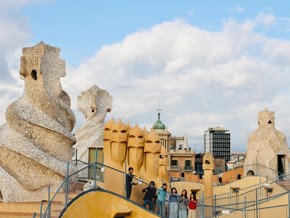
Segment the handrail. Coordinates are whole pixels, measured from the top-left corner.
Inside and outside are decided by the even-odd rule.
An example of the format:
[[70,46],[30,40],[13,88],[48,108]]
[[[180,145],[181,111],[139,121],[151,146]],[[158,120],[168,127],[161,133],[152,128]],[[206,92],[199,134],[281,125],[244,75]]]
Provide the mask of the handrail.
[[[253,189],[250,190],[241,194],[237,194],[237,198],[238,197],[240,197],[254,191],[259,189],[263,189],[264,187],[264,182],[262,183],[258,183],[251,186],[248,186],[244,188],[240,189],[239,193],[240,192],[243,190],[249,189],[250,188],[254,188]],[[227,193],[223,193],[215,196],[219,196],[227,195],[230,193],[228,192]],[[271,183],[271,184],[275,182],[279,181],[279,179],[275,180],[274,179]],[[227,198],[227,197],[223,198],[218,198],[218,200],[228,199]],[[209,198],[213,198],[214,196],[208,196],[210,197],[206,197]],[[286,174],[286,175],[290,175],[290,174]],[[235,196],[236,198],[236,195],[234,195]],[[257,187],[255,186],[259,186]],[[257,188],[255,188],[253,187],[255,187]]]
[[[40,218],[50,218],[50,210],[53,202],[56,196],[59,192],[61,192],[62,187],[65,185],[65,204],[64,208],[67,208],[69,202],[68,201],[68,189],[69,179],[82,171],[91,168],[89,167],[94,167],[94,169],[100,169],[103,167],[105,167],[120,173],[125,174],[126,172],[119,170],[109,166],[103,164],[98,162],[96,162],[89,164],[79,160],[73,160],[67,163],[67,174],[65,178],[62,182],[59,187],[55,192],[53,196],[49,199],[45,210],[43,213],[43,217],[41,213],[40,216]],[[70,162],[74,162],[74,161],[82,163],[88,166],[86,166],[69,174],[70,170],[69,171]],[[148,186],[149,186],[149,184],[143,181],[141,182]],[[96,185],[96,177],[95,179],[94,186]],[[157,186],[156,189],[158,190]]]
[[[107,166],[101,163],[96,162],[89,164],[80,160],[75,159],[67,163],[67,174],[65,178],[62,182],[59,187],[55,192],[53,196],[50,199],[50,193],[49,196],[48,202],[42,217],[42,204],[41,207],[40,218],[50,218],[50,212],[52,204],[57,194],[61,191],[63,186],[65,185],[65,209],[68,204],[68,197],[69,179],[79,173],[83,171],[92,167],[96,170],[105,167],[120,173],[125,174],[126,172],[119,170],[112,168],[114,167]],[[213,207],[210,205],[204,205],[205,199],[210,198],[215,199],[215,201],[225,200],[232,198],[240,198],[246,195],[251,192],[257,192],[265,186],[260,183],[258,183],[251,186],[247,186],[239,191],[244,190],[251,189],[241,194],[233,195],[229,193],[225,193],[213,196],[207,197],[203,197],[199,204],[202,204],[202,207]],[[232,204],[231,203],[220,205],[215,205],[215,208],[221,208],[219,209],[226,208],[232,211],[241,210],[239,206],[240,205],[244,204],[246,208],[265,202],[269,200],[277,198],[288,193],[289,192],[284,192],[277,195],[268,197],[267,198],[257,199],[257,201],[248,201],[247,204],[243,202]],[[290,173],[287,174],[279,175],[276,177],[269,179],[267,179],[267,183],[271,184],[275,182],[280,181],[280,179],[283,175],[283,178],[289,177]],[[75,167],[79,163],[86,165],[80,169],[76,170],[70,174],[70,163],[75,163],[71,165]],[[257,163],[249,165],[250,166],[256,165],[279,172],[275,170]],[[94,187],[96,184],[96,178],[94,178],[95,182],[94,183]],[[225,195],[231,195],[229,196],[220,198]],[[149,185],[149,184],[143,181],[144,184]],[[233,207],[236,206],[236,208]]]
[[[57,194],[58,193],[60,192],[64,184],[66,183],[66,188],[65,199],[66,197],[65,207],[67,207],[68,201],[67,199],[68,195],[68,182],[69,178],[86,169],[90,167],[95,165],[98,162],[94,162],[96,163],[89,164],[81,169],[76,171],[69,175],[67,174],[67,175],[60,185],[58,189],[56,191],[52,197],[48,202],[47,206],[43,214],[44,218],[46,218],[49,213],[49,210],[53,201]],[[69,169],[69,161],[67,164],[67,168]],[[49,215],[48,218],[50,218]],[[78,159],[77,161],[79,161]],[[68,171],[69,173],[69,170]]]

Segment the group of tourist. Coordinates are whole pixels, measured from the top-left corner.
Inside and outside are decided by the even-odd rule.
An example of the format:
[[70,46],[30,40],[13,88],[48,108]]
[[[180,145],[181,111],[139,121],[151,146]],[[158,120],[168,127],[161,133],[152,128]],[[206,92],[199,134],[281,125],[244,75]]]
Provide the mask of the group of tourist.
[[[179,195],[175,187],[171,188],[171,192],[167,192],[167,185],[165,182],[162,187],[157,189],[155,186],[155,182],[151,181],[148,186],[141,191],[145,194],[143,198],[143,207],[147,208],[148,204],[148,209],[152,211],[156,204],[157,209],[157,213],[161,215],[161,217],[177,218],[196,218],[196,213],[197,201],[195,193],[192,191],[188,197],[186,189],[182,190],[181,194]],[[129,199],[131,194],[132,186],[138,184],[133,182],[132,183],[133,177],[133,169],[131,166],[129,169],[129,174],[127,174],[126,183],[127,181],[127,198]]]
[[[148,187],[142,190],[145,194],[143,199],[144,201],[143,205],[146,209],[147,204],[149,204],[149,210],[153,211],[153,207],[155,200],[157,207],[157,213],[163,217],[176,218],[196,218],[196,211],[197,201],[195,193],[192,192],[188,198],[186,190],[182,190],[181,194],[179,195],[175,187],[171,188],[171,193],[167,192],[167,185],[165,182],[160,189],[156,189],[154,181],[151,181]],[[157,192],[157,197],[156,195]]]

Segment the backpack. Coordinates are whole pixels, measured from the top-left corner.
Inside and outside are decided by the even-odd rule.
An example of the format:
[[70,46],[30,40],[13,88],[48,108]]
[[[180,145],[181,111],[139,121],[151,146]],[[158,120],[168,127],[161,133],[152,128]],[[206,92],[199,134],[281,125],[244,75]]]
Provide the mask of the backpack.
[[190,200],[188,205],[189,207],[189,209],[194,210],[196,209],[196,205],[197,201],[195,200]]

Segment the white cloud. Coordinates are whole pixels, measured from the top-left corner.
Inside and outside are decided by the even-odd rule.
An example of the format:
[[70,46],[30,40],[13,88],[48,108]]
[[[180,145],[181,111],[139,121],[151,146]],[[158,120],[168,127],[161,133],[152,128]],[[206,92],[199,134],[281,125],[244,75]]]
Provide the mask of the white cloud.
[[[210,127],[223,126],[231,131],[232,137],[233,150],[239,148],[245,151],[247,135],[256,128],[256,117],[258,112],[266,107],[278,114],[276,123],[279,124],[280,130],[288,134],[290,130],[289,120],[287,111],[290,111],[289,74],[290,64],[288,52],[290,47],[289,41],[270,38],[255,32],[255,27],[263,22],[269,25],[272,18],[262,17],[241,22],[231,19],[226,20],[220,31],[208,31],[190,24],[182,20],[178,20],[157,24],[148,29],[138,31],[129,35],[118,43],[103,46],[95,55],[82,63],[76,68],[70,67],[67,59],[67,76],[62,79],[63,87],[71,96],[73,109],[75,110],[79,126],[83,121],[81,113],[76,111],[77,104],[76,99],[80,92],[86,90],[96,83],[100,88],[107,89],[113,97],[113,109],[109,117],[122,118],[125,122],[129,121],[132,125],[137,124],[150,128],[157,118],[156,109],[160,106],[162,110],[161,120],[174,135],[188,135],[191,140],[191,144],[202,144],[203,131]],[[29,28],[19,28],[23,32],[20,42],[15,43],[14,49],[29,38]],[[10,99],[6,91],[1,105]],[[2,60],[7,60],[8,55],[7,50]],[[14,92],[19,93],[19,84]],[[11,69],[15,69],[15,65],[9,65]]]
[[23,89],[23,81],[19,81],[19,62],[21,54],[21,49],[23,45],[27,45],[31,36],[31,32],[28,21],[26,18],[19,13],[19,9],[23,6],[32,2],[28,0],[18,1],[19,0],[6,1],[0,0],[0,66],[0,74],[1,78],[0,83],[0,124],[3,124],[5,121],[5,113],[6,109],[11,102],[21,96]]
[[0,0],[1,9],[0,7],[0,9],[1,13],[10,14],[12,13],[10,12],[17,12],[17,15],[19,15],[19,10],[20,8],[29,4],[36,3],[41,3],[46,2],[53,1],[55,0],[8,0],[10,1],[4,0]]
[[[258,112],[266,107],[279,113],[290,108],[290,102],[278,101],[277,96],[285,92],[290,64],[287,53],[289,41],[268,38],[255,32],[255,27],[261,22],[262,18],[269,23],[270,18],[260,16],[259,19],[250,20],[240,23],[231,18],[224,23],[223,29],[217,32],[210,32],[191,25],[182,20],[160,23],[151,28],[128,35],[122,42],[105,46],[97,52],[95,56],[84,62],[76,69],[68,74],[67,81],[71,84],[82,84],[82,89],[87,89],[94,83],[106,89],[112,94],[114,101],[114,106],[111,116],[124,118],[132,123],[144,124],[150,127],[156,120],[156,110],[159,103],[163,110],[161,118],[168,128],[174,134],[186,134],[194,141],[190,143],[202,143],[203,131],[212,126],[223,126],[233,133],[232,142],[235,150],[238,146],[242,149],[246,148],[247,135],[256,128],[256,116]],[[289,132],[290,128],[285,125],[284,133]],[[283,120],[287,117],[279,117]]]
[[229,12],[232,13],[242,13],[246,11],[246,9],[239,5],[238,5],[235,7],[230,9]]
[[277,18],[273,15],[268,13],[263,13],[265,12],[258,14],[256,17],[256,22],[260,24],[262,24],[268,26],[269,26],[275,23],[276,19]]

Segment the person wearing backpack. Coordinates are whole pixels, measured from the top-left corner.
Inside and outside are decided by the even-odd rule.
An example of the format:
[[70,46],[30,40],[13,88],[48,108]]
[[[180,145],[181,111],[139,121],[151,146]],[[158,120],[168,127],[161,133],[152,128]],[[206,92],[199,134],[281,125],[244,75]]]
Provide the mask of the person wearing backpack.
[[195,193],[191,193],[190,196],[188,206],[188,218],[196,218],[196,213],[197,201]]

